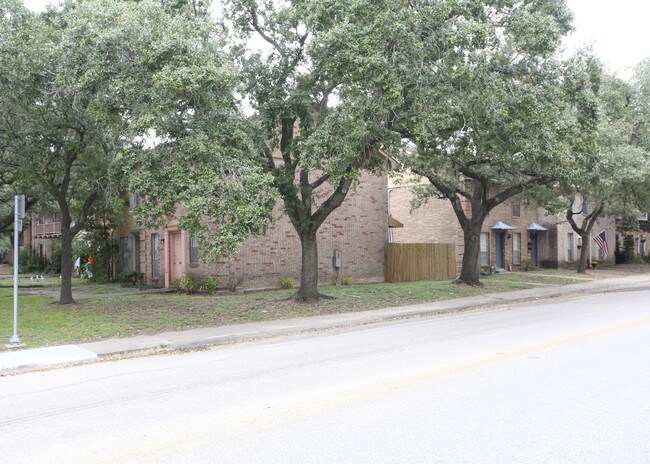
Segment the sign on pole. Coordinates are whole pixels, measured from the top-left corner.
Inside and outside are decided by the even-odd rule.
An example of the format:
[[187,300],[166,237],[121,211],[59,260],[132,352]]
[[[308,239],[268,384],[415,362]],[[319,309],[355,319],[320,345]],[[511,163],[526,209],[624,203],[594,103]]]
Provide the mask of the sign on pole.
[[20,339],[18,333],[18,280],[19,258],[19,236],[22,229],[22,220],[25,215],[25,195],[15,195],[14,222],[14,309],[13,334],[10,340],[10,344],[15,345],[20,345]]

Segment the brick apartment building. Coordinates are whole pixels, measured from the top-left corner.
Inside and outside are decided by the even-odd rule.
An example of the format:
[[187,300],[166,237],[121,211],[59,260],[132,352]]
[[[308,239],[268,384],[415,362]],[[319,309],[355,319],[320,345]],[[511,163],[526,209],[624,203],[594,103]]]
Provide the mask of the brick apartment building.
[[[124,226],[116,231],[120,254],[117,271],[136,270],[143,273],[146,283],[167,287],[176,279],[185,275],[195,279],[202,279],[210,275],[217,277],[220,288],[277,288],[280,276],[288,276],[298,282],[301,268],[301,247],[299,237],[279,204],[275,209],[276,222],[263,237],[247,239],[238,255],[233,260],[223,259],[216,262],[203,262],[198,241],[189,236],[187,232],[179,229],[175,218],[171,218],[165,226],[158,230],[141,230],[131,217]],[[329,284],[336,273],[350,275],[353,282],[384,282],[384,256],[389,221],[387,206],[387,179],[385,175],[377,176],[366,173],[361,178],[357,188],[349,193],[343,204],[332,213],[318,231],[319,279],[321,284]],[[131,196],[131,206],[137,202],[137,197]]]
[[[481,236],[481,250],[480,261],[482,267],[520,271],[528,260],[535,266],[547,268],[575,268],[582,244],[578,236],[565,221],[560,218],[547,214],[543,208],[525,204],[512,199],[496,207],[485,220]],[[401,229],[390,229],[389,241],[401,243],[453,243],[457,248],[457,271],[461,269],[464,241],[463,234],[450,202],[442,199],[431,199],[419,208],[412,210],[411,202],[414,198],[413,186],[421,181],[415,180],[407,183],[390,181],[388,193],[389,197],[389,214],[404,225]],[[599,247],[592,241],[590,251],[591,259],[614,263],[614,245],[615,235],[614,220],[602,217],[593,228],[596,235],[605,229],[610,254],[605,258],[599,254]]]
[[617,240],[621,250],[627,249],[628,253],[635,257],[647,257],[649,253],[647,242],[647,238],[650,237],[650,218],[649,213],[646,212],[638,218],[638,230],[627,230],[622,228],[620,224],[617,224]]

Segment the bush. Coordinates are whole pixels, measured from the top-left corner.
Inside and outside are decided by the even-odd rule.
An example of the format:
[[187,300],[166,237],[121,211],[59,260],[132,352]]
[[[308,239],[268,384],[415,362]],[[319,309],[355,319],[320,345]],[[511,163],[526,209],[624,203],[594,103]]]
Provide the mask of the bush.
[[530,259],[526,259],[522,264],[522,270],[525,272],[534,271],[538,268],[532,263],[534,262]]
[[336,274],[334,274],[331,279],[331,282],[333,286],[337,286],[339,283],[338,279],[338,275]]
[[200,286],[200,290],[207,293],[212,294],[216,293],[216,292],[218,288],[218,282],[216,278],[212,276],[208,276],[201,284]]
[[283,289],[291,289],[294,287],[294,283],[293,279],[289,276],[280,276],[279,280],[280,286]]
[[41,258],[36,255],[31,253],[29,249],[24,249],[26,250],[19,251],[19,272],[21,273],[42,272],[46,270],[48,266],[48,262],[46,258]]
[[351,276],[348,274],[343,274],[341,277],[341,284],[347,286],[351,284]]
[[52,257],[49,265],[47,269],[46,268],[47,273],[61,273],[61,264],[62,258],[61,243],[54,243],[52,249]]
[[93,277],[89,279],[89,281],[98,284],[105,284],[110,282],[111,281],[107,276],[103,275],[97,275],[93,274]]
[[187,276],[184,276],[175,280],[173,283],[173,287],[179,292],[190,294],[194,294],[198,291],[200,286],[198,282]]
[[117,275],[118,282],[128,285],[143,285],[144,274],[140,272],[134,271],[128,271],[126,272],[122,272]]

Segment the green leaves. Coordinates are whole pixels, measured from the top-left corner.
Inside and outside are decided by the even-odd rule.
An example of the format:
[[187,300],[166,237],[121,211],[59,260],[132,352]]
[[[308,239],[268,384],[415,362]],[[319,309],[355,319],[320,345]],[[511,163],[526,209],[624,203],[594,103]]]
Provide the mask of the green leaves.
[[[330,185],[335,186],[343,179],[354,181],[362,169],[374,169],[381,165],[381,158],[375,154],[380,147],[394,144],[399,139],[388,130],[387,120],[391,107],[401,100],[402,94],[397,75],[388,65],[391,42],[405,24],[396,20],[401,6],[389,1],[342,0],[296,1],[288,3],[247,0],[226,1],[228,13],[241,37],[255,36],[258,40],[249,42],[251,50],[240,55],[241,71],[246,80],[246,95],[264,132],[254,134],[259,147],[261,165],[272,173],[288,208],[303,209],[289,214],[293,217],[308,217],[314,204],[309,200],[315,187],[309,185],[315,178],[326,176]],[[252,44],[265,43],[255,51]],[[301,191],[304,199],[295,198]]]

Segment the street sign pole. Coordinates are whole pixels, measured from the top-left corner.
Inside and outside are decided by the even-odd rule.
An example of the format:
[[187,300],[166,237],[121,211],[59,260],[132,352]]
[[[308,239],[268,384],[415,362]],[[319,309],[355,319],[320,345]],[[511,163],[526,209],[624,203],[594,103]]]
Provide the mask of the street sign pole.
[[19,235],[22,230],[22,218],[24,217],[25,199],[25,195],[15,195],[14,222],[14,309],[13,330],[13,334],[9,341],[11,345],[20,345],[20,338],[18,334],[18,281],[19,259]]

